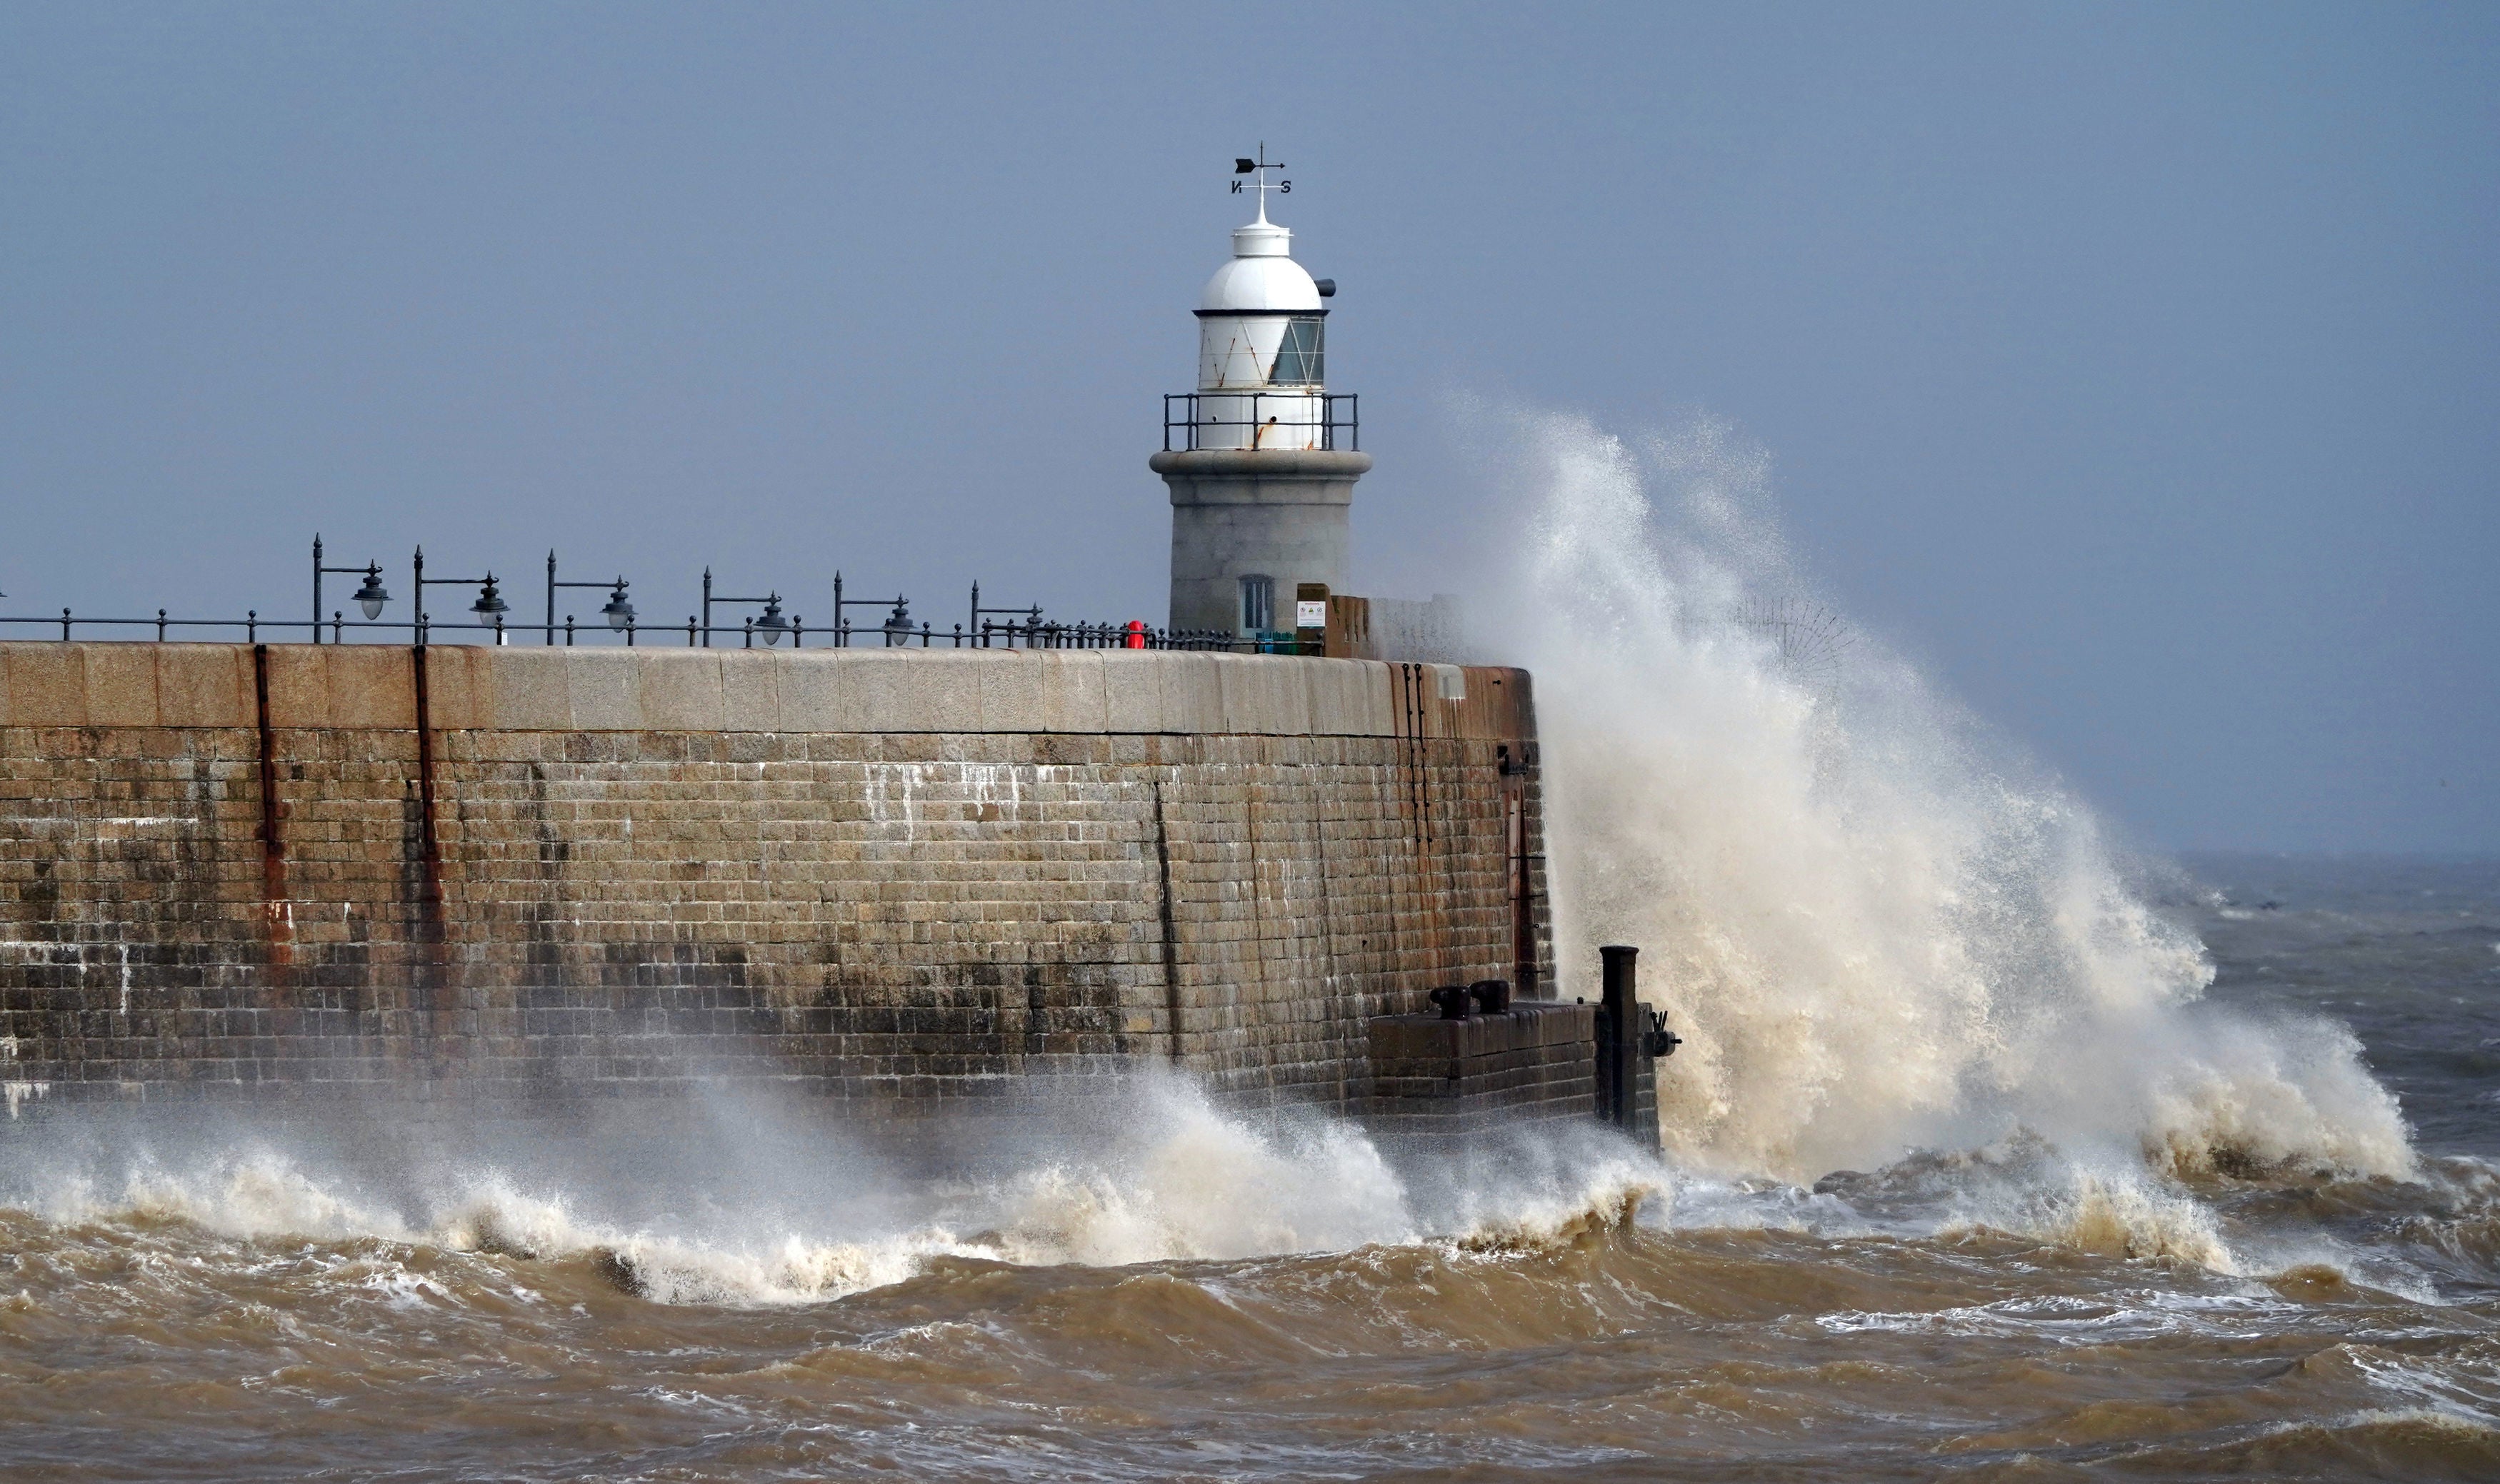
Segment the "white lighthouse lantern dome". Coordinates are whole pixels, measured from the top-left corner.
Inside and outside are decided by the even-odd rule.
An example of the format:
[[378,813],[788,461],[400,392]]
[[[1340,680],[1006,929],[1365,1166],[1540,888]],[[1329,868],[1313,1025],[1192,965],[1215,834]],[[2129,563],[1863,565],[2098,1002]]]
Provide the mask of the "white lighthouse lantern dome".
[[1199,387],[1194,446],[1284,451],[1316,448],[1327,439],[1324,386],[1325,296],[1318,281],[1291,256],[1291,231],[1266,219],[1265,165],[1238,163],[1258,171],[1261,202],[1256,219],[1232,232],[1234,254],[1207,281],[1197,313],[1201,333]]
[[1201,313],[1303,312],[1316,313],[1323,308],[1314,278],[1288,255],[1290,230],[1258,222],[1234,231],[1235,256],[1219,268],[1206,283],[1200,304]]

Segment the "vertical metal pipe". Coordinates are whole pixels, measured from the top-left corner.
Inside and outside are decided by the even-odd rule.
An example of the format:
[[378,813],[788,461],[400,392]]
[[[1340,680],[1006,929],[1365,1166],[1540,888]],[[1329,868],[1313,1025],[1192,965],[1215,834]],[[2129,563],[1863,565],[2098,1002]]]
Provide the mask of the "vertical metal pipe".
[[[553,645],[553,637],[556,594],[556,577],[557,559],[554,551],[551,547],[547,557],[546,599],[546,621],[544,643]],[[568,616],[568,631],[572,622]],[[571,642],[569,632],[568,644]]]
[[1520,998],[1535,999],[1537,974],[1531,885],[1531,864],[1529,858],[1526,802],[1522,764],[1516,770],[1505,756],[1503,789],[1506,841],[1508,850],[1512,939],[1513,983]]
[[1598,1073],[1602,1119],[1617,1128],[1631,1128],[1639,1048],[1639,1009],[1636,992],[1636,946],[1607,945],[1600,947],[1602,969],[1598,1040],[1600,1063]]
[[322,601],[323,542],[317,532],[312,544],[312,643],[321,643],[319,610]]
[[705,647],[710,647],[712,594],[712,571],[707,566],[703,574],[702,592],[702,643]]

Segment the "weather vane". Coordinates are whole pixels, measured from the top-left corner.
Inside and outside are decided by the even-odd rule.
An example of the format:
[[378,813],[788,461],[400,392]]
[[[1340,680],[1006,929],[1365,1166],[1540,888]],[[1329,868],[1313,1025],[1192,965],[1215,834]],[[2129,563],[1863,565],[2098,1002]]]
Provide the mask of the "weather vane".
[[1256,159],[1236,156],[1231,189],[1234,194],[1242,193],[1246,182],[1239,177],[1250,176],[1249,188],[1259,193],[1259,217],[1265,221],[1265,195],[1270,188],[1280,193],[1291,193],[1291,180],[1281,180],[1271,186],[1266,178],[1266,171],[1284,169],[1284,163],[1265,161],[1263,141]]

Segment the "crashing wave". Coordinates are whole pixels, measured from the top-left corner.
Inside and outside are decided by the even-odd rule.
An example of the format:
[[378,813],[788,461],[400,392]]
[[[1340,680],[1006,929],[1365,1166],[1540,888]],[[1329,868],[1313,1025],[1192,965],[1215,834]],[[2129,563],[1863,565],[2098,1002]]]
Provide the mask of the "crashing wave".
[[2200,1001],[2214,972],[2199,942],[2147,903],[2086,807],[1873,640],[1858,635],[1822,676],[1799,676],[1774,638],[1718,617],[1794,598],[1809,587],[1770,515],[1766,460],[1711,421],[1639,443],[1611,437],[1579,416],[1519,418],[1513,469],[1535,514],[1517,612],[1536,615],[1515,640],[1536,677],[1562,973],[1586,976],[1595,941],[1642,944],[1645,995],[1668,1010],[1686,1042],[1661,1079],[1661,1121],[1671,1153],[1701,1168],[1806,1178],[1835,1167],[1879,1165],[1913,1147],[1977,1147],[2020,1127],[2073,1150],[2137,1149],[2167,1172],[2308,1163],[2402,1179],[2417,1167],[2395,1101],[2363,1069],[2350,1032],[2325,1021],[2259,1023]]

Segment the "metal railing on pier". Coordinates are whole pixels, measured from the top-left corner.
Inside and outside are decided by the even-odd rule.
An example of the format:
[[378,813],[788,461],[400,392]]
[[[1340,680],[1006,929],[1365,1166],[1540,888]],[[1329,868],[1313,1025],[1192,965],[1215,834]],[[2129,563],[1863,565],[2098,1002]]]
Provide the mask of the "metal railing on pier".
[[151,618],[82,616],[66,608],[57,616],[0,615],[0,638],[172,643],[238,639],[246,643],[283,642],[510,644],[515,639],[573,647],[580,639],[610,634],[631,648],[639,642],[703,646],[728,640],[744,648],[774,647],[785,635],[793,647],[865,647],[907,649],[1108,649],[1185,650],[1277,655],[1319,654],[1319,644],[1289,632],[1243,634],[1215,630],[1164,630],[1141,623],[1064,623],[1032,617],[1013,621],[982,620],[976,628],[839,623],[810,627],[797,617],[770,626],[748,617],[738,626],[705,625],[691,615],[683,625],[578,624],[571,615],[541,639],[541,623],[508,624],[500,613],[492,622],[349,620],[341,613],[320,622],[261,618],[255,609],[240,619],[175,618],[162,609]]
[[[458,643],[503,646],[516,642],[572,646],[607,637],[631,648],[644,642],[708,647],[734,641],[740,647],[773,647],[786,638],[793,647],[970,648],[1111,648],[1213,650],[1260,654],[1317,653],[1317,646],[1293,634],[1155,629],[1136,619],[1122,624],[1046,621],[1040,604],[1013,607],[984,605],[980,583],[970,585],[968,620],[945,629],[910,619],[908,596],[846,597],[844,574],[833,573],[834,624],[808,626],[799,614],[784,614],[780,591],[745,597],[721,594],[707,566],[702,574],[699,610],[681,625],[644,623],[629,594],[632,583],[622,575],[594,581],[561,580],[555,551],[545,557],[545,611],[542,622],[514,621],[492,570],[479,578],[428,576],[423,548],[414,549],[409,569],[417,612],[411,621],[381,617],[392,599],[381,563],[332,566],[318,535],[311,546],[312,615],[305,619],[265,618],[252,609],[241,619],[175,618],[161,607],[151,618],[81,615],[65,606],[54,615],[0,615],[0,638],[75,639],[171,642],[180,640],[262,642]],[[437,621],[425,606],[428,588],[477,587],[465,618]],[[569,613],[557,624],[558,593],[586,588],[608,595],[595,622],[581,623]],[[364,616],[349,620],[342,608],[322,616],[324,577],[362,577],[350,599]],[[760,607],[734,625],[715,621],[716,610]],[[853,609],[884,609],[892,610],[881,621],[851,622]]]

